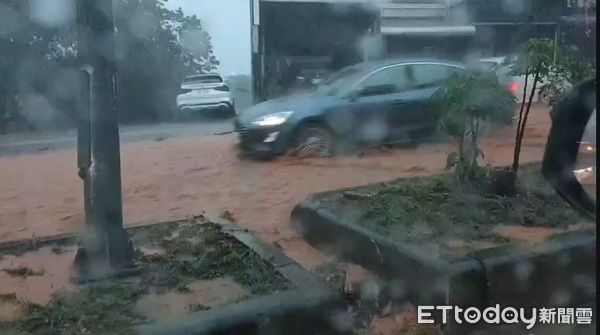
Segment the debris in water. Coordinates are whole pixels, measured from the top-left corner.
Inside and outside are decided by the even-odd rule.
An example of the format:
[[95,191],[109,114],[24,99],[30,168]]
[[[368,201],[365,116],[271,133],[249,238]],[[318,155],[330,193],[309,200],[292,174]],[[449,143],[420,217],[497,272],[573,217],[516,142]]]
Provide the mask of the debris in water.
[[187,306],[187,310],[191,312],[201,311],[205,310],[209,310],[211,308],[208,306],[206,306],[202,304],[191,304]]
[[16,301],[17,299],[17,297],[15,293],[14,292],[12,293],[6,293],[0,294],[0,302],[5,301]]
[[51,252],[55,254],[61,254],[65,252],[66,251],[62,248],[60,247],[56,247],[56,246],[51,248]]
[[23,277],[34,276],[40,276],[44,274],[44,270],[42,269],[37,270],[33,270],[27,267],[19,266],[21,267],[14,268],[10,268],[2,269],[2,271],[6,272],[8,275],[13,276]]
[[422,172],[427,170],[423,167],[421,166],[416,165],[418,166],[413,166],[403,171],[404,172],[409,173]]
[[234,216],[229,210],[225,210],[221,215],[221,218],[232,222],[236,222],[236,220]]

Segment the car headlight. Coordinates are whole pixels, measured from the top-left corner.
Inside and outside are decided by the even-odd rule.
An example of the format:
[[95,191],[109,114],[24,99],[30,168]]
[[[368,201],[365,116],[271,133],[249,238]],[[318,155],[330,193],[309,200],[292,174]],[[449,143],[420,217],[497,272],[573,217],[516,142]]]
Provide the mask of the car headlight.
[[286,122],[290,118],[293,113],[292,111],[287,111],[283,112],[279,112],[263,116],[252,121],[251,123],[253,126],[264,127],[275,126],[280,125]]

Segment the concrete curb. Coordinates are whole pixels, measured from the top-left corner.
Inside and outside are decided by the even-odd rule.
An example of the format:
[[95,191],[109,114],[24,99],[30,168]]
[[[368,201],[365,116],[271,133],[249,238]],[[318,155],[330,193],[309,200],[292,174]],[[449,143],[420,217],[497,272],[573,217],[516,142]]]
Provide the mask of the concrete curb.
[[[552,240],[530,249],[524,250],[512,245],[485,250],[470,254],[467,258],[460,260],[448,255],[428,256],[431,252],[414,245],[395,242],[384,236],[349,222],[320,202],[318,198],[333,192],[327,192],[311,196],[292,210],[292,224],[307,241],[319,249],[356,263],[389,279],[391,283],[404,288],[399,294],[391,293],[391,298],[410,301],[417,305],[448,305],[466,307],[485,307],[497,304],[515,307],[550,307],[573,306],[595,301],[596,293],[596,230],[589,230],[556,235]],[[451,334],[463,334],[467,332],[466,327],[449,324],[445,330]]]
[[[335,321],[339,314],[344,312],[343,301],[340,296],[329,288],[314,275],[303,268],[275,247],[265,243],[245,230],[228,221],[221,218],[202,215],[207,221],[219,225],[223,232],[233,237],[252,250],[269,263],[295,287],[291,290],[258,297],[219,308],[191,313],[183,317],[154,323],[136,326],[135,331],[139,334],[261,334],[280,334],[284,329],[286,334],[351,334],[335,328]],[[30,239],[0,243],[0,252],[25,251],[53,243],[66,244],[76,242],[76,234],[61,234],[34,240]],[[129,232],[158,223],[145,223],[126,228]]]

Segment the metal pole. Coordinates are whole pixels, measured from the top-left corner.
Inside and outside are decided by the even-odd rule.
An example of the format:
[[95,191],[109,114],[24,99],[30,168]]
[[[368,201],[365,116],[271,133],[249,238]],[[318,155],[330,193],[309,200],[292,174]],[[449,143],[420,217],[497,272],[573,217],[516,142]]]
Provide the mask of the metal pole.
[[91,87],[92,73],[91,68],[87,65],[81,65],[79,81],[81,87],[80,94],[78,101],[78,107],[77,146],[77,156],[78,174],[83,182],[83,191],[85,220],[86,224],[90,224],[91,220],[91,201],[90,197],[91,193],[89,173],[91,162],[91,109],[90,98],[91,100]]
[[78,0],[80,54],[81,60],[91,71],[89,104],[90,108],[89,123],[89,134],[90,164],[87,172],[89,192],[89,212],[87,225],[89,232],[88,237],[82,241],[82,269],[93,265],[93,272],[83,276],[97,277],[133,268],[133,254],[131,244],[123,226],[120,163],[120,149],[118,123],[118,113],[116,107],[116,97],[113,7],[112,0]]

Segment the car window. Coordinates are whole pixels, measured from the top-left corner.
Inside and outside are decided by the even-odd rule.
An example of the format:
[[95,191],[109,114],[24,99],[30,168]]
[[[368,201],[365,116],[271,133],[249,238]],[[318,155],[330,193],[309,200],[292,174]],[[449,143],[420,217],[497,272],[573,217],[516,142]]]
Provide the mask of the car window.
[[368,77],[360,84],[359,89],[363,89],[371,87],[389,87],[389,90],[385,90],[383,94],[388,94],[405,90],[410,86],[406,70],[407,66],[402,65],[381,69]]
[[347,86],[353,82],[353,78],[359,75],[360,71],[355,67],[348,67],[330,75],[326,79],[321,82],[317,88],[317,91],[324,93],[328,95],[334,95],[340,90]]
[[416,64],[411,66],[412,73],[414,77],[414,83],[416,87],[423,88],[428,87],[432,87],[436,86],[440,84],[454,73],[456,73],[459,69],[455,67],[446,65],[436,64]]

